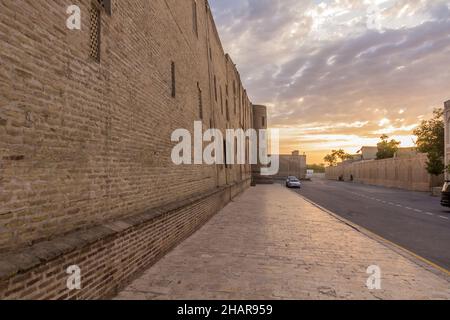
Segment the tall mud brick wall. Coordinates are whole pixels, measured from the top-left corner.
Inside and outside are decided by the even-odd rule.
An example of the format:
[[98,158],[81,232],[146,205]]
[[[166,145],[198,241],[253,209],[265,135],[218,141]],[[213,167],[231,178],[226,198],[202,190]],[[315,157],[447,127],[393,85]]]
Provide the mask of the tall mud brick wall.
[[[233,61],[224,53],[207,0],[98,0],[59,1],[5,0],[0,3],[0,299],[25,298],[100,298],[110,296],[138,272],[149,266],[170,249],[193,232],[236,195],[250,185],[251,167],[244,165],[174,165],[170,158],[172,147],[171,134],[175,129],[185,128],[193,132],[194,121],[203,121],[203,129],[252,128],[252,107]],[[72,265],[80,266],[82,281],[81,290],[68,290],[66,268]],[[80,6],[81,30],[70,30],[66,25],[68,7],[73,4]]]

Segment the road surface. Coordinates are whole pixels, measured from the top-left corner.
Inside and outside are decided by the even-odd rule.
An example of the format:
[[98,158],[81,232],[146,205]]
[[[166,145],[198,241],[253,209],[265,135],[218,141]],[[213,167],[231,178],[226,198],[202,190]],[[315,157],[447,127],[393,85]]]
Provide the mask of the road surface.
[[302,189],[297,191],[306,198],[344,218],[429,260],[450,271],[450,211],[440,206],[440,199],[427,193],[408,191],[346,182],[330,181],[322,179],[318,179],[311,182],[304,182]]

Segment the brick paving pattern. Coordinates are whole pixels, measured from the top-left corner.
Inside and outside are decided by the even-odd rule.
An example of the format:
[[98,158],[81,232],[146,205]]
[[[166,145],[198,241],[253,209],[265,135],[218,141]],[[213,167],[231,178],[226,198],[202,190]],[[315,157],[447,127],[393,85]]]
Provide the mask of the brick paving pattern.
[[[448,277],[433,272],[352,228],[312,205],[296,194],[278,185],[269,185],[252,188],[226,207],[201,229],[119,293],[116,299],[399,299],[450,299],[450,283]],[[366,286],[368,275],[365,270],[372,265],[378,265],[382,272],[382,290],[369,290]]]

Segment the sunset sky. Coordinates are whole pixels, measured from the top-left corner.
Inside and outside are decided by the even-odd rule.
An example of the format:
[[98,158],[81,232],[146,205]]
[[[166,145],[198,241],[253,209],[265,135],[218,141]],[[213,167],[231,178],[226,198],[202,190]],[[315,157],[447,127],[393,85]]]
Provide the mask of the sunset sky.
[[423,119],[430,117],[434,107],[443,107],[443,102],[450,99],[450,0],[324,0],[210,0],[224,48],[236,63],[252,102],[269,106],[270,126],[281,129],[282,153],[297,149],[308,154],[308,163],[322,163],[324,155],[332,149],[341,148],[354,154],[362,145],[375,145],[381,135],[385,133],[401,141],[403,146],[413,146],[412,130]]

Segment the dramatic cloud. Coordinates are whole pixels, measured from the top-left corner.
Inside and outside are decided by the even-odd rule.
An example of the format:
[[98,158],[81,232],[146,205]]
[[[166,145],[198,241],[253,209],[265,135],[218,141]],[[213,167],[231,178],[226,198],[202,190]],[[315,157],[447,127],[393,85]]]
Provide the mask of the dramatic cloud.
[[210,0],[224,45],[236,63],[253,102],[270,106],[271,126],[282,129],[282,145],[284,153],[297,148],[311,155],[310,162],[318,162],[331,148],[342,147],[353,153],[363,144],[375,144],[381,134],[386,133],[402,141],[405,147],[413,144],[412,130],[422,119],[430,116],[433,108],[442,106],[444,101],[450,99],[450,0],[323,0]]

